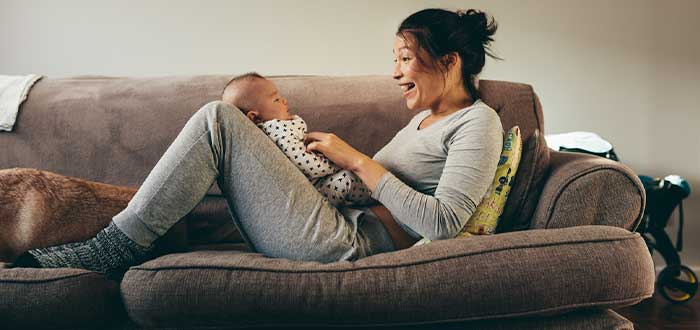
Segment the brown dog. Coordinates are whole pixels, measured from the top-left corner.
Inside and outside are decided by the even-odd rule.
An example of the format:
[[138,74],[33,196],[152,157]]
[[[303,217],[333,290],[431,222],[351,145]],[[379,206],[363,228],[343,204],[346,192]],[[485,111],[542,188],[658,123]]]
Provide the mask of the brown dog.
[[[0,269],[3,262],[13,262],[17,256],[30,249],[58,245],[66,243],[86,240],[93,237],[110,223],[111,218],[125,208],[137,189],[135,189],[88,181],[41,170],[24,168],[0,169]],[[187,250],[187,240],[186,223],[181,221],[155,243],[159,252]]]

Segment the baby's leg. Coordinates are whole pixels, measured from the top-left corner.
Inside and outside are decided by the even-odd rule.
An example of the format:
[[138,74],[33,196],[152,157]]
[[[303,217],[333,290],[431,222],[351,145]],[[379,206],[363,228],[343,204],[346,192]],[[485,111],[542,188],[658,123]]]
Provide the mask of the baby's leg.
[[349,170],[342,170],[322,178],[315,184],[316,188],[327,198],[329,202],[335,206],[344,205],[360,205],[369,204],[372,200],[370,196],[371,192],[362,181],[362,180]]
[[371,192],[369,189],[359,177],[352,172],[347,170],[343,170],[342,172],[346,172],[350,180],[349,185],[349,191],[345,198],[350,204],[355,205],[363,205],[370,204],[373,200],[371,197]]

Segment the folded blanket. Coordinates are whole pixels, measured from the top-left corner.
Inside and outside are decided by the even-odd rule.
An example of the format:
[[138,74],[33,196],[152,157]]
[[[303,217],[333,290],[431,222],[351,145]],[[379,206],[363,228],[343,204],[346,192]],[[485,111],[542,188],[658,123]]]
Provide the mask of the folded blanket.
[[19,76],[10,76],[0,75],[0,131],[12,131],[13,127],[15,123],[18,111],[21,104],[26,98],[31,88],[35,82],[43,76],[32,74],[31,75]]

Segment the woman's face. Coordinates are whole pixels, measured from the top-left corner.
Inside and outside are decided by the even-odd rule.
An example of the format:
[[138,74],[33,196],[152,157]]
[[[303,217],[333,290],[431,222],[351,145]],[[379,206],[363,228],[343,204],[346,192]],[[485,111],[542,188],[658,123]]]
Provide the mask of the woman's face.
[[[445,82],[443,74],[437,69],[432,69],[422,66],[417,56],[417,47],[413,46],[410,38],[406,40],[400,36],[396,36],[393,47],[394,63],[393,78],[397,80],[402,90],[408,108],[412,110],[420,110],[428,108],[436,110],[442,100],[443,93],[445,89]],[[424,58],[428,55],[421,54]]]

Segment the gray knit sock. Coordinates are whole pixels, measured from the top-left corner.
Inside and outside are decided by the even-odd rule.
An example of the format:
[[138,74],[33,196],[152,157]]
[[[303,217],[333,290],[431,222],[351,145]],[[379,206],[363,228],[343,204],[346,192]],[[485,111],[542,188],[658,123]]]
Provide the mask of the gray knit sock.
[[31,250],[27,251],[38,263],[43,268],[59,268],[64,267],[85,269],[103,273],[112,273],[124,271],[129,267],[140,263],[148,259],[153,247],[143,247],[134,242],[117,227],[112,221],[108,226],[97,234],[95,238],[85,241]]

